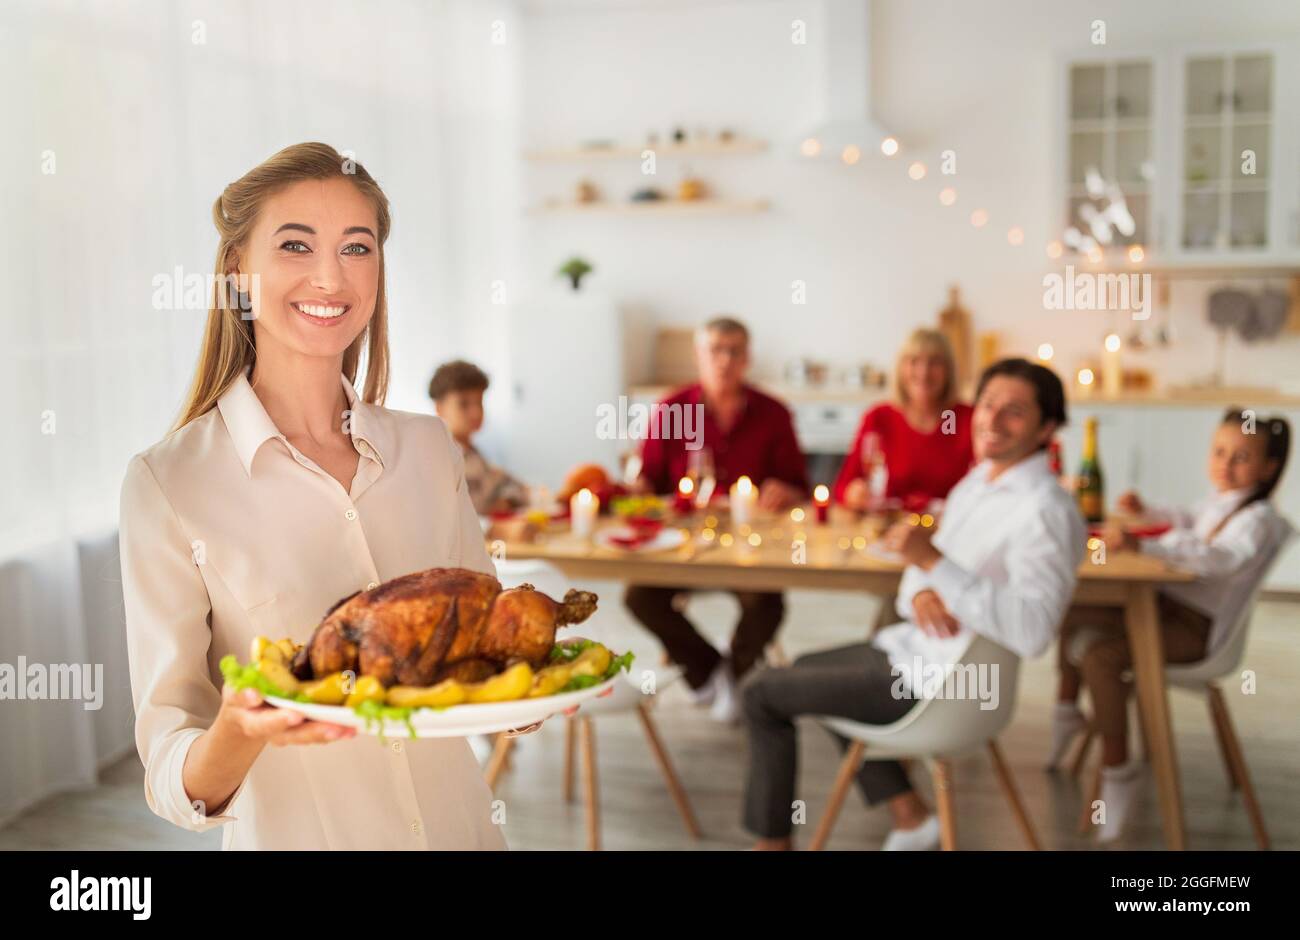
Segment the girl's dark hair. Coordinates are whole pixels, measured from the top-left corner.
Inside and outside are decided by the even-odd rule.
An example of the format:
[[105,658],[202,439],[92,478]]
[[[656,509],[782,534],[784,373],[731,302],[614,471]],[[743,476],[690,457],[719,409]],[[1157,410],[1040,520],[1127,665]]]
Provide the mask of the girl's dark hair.
[[1285,469],[1290,450],[1291,434],[1290,424],[1285,418],[1278,416],[1263,418],[1256,416],[1253,411],[1233,406],[1225,413],[1221,423],[1240,425],[1244,433],[1247,426],[1253,426],[1254,430],[1249,433],[1263,436],[1266,460],[1277,460],[1277,468],[1270,478],[1259,484],[1254,492],[1242,505],[1269,498],[1276,487]]

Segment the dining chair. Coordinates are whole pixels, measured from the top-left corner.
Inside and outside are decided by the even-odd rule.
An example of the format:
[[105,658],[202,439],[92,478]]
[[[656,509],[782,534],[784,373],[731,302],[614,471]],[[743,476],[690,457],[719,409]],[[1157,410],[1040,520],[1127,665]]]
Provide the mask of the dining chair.
[[902,718],[888,725],[869,725],[838,717],[822,716],[817,720],[850,741],[829,797],[827,807],[808,848],[814,851],[824,849],[859,765],[864,760],[898,760],[921,759],[929,765],[935,791],[943,850],[956,849],[956,828],[952,758],[983,747],[990,756],[997,779],[1025,841],[1033,851],[1042,847],[996,740],[1014,714],[1018,682],[1019,657],[989,638],[977,634],[958,663],[949,668],[996,668],[998,707],[983,710],[976,696],[923,699]]
[[[1250,626],[1258,598],[1269,572],[1293,533],[1279,543],[1262,566],[1249,598],[1228,634],[1207,657],[1197,662],[1165,665],[1166,684],[1171,688],[1204,695],[1231,789],[1241,791],[1258,847],[1267,851],[1271,845],[1255,789],[1219,682],[1237,672],[1243,661]],[[1102,762],[1098,761],[1082,805],[1079,822],[1079,834],[1086,834],[1091,826],[1091,809],[1100,795]],[[1079,776],[1097,732],[1091,720],[1082,737],[1071,770]],[[1077,666],[1097,632],[1082,630],[1066,654]],[[1139,708],[1139,724],[1145,735],[1145,724]]]
[[[574,801],[577,764],[575,752],[580,752],[589,849],[597,852],[601,847],[600,801],[596,752],[595,719],[602,715],[632,712],[636,714],[652,754],[664,778],[668,790],[690,837],[698,841],[702,834],[689,800],[651,714],[650,702],[655,696],[648,695],[629,677],[623,676],[621,681],[615,682],[610,694],[583,702],[575,714],[566,716],[563,798],[567,804]],[[494,790],[515,740],[503,735],[498,737],[485,771],[488,786]],[[659,671],[656,695],[682,677],[679,668]]]

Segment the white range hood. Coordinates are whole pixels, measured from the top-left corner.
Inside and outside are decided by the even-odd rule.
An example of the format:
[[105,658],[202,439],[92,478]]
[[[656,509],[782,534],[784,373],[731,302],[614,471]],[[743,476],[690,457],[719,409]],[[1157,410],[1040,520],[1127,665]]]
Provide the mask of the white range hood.
[[[812,124],[802,130],[795,142],[795,148],[807,156],[840,161],[846,147],[857,147],[863,156],[881,152],[881,142],[893,135],[874,120],[871,99],[871,0],[822,0],[821,24],[810,29],[810,41],[821,41],[823,62],[820,115]],[[817,141],[816,153],[805,146],[808,141]]]

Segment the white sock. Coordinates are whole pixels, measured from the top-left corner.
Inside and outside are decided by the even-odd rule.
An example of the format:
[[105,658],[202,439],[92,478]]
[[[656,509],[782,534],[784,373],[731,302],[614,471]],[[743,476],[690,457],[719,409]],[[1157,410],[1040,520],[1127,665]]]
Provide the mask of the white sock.
[[1098,841],[1104,843],[1112,842],[1119,838],[1136,802],[1142,781],[1141,762],[1131,761],[1122,765],[1102,768],[1102,780],[1099,798],[1103,808],[1103,821],[1097,825]]
[[698,707],[704,707],[712,705],[715,701],[718,687],[718,676],[719,670],[726,661],[722,661],[698,689],[693,689],[686,683],[686,691],[692,703]]
[[728,659],[724,659],[715,672],[712,680],[715,684],[716,694],[711,710],[711,718],[719,722],[733,725],[738,723],[741,711],[740,693]]
[[882,851],[932,851],[938,849],[941,845],[939,820],[931,813],[917,828],[907,830],[893,829],[887,836],[882,846]]

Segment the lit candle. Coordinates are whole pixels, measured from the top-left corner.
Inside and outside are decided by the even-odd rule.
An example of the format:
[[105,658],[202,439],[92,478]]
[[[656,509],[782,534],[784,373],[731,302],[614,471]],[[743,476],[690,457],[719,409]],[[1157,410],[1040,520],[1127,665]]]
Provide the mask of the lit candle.
[[693,505],[694,481],[688,477],[682,477],[679,481],[677,489],[677,494],[675,504],[675,508],[678,513],[685,514],[691,512]]
[[1105,338],[1102,366],[1102,389],[1108,397],[1118,397],[1122,390],[1122,371],[1120,357],[1121,339],[1118,334],[1112,333]]
[[819,524],[826,524],[828,520],[830,497],[829,490],[827,486],[819,484],[814,488],[814,504],[816,512],[816,522]]
[[731,521],[734,526],[750,524],[757,503],[758,491],[748,476],[741,476],[730,489],[730,503]]
[[1077,378],[1078,389],[1081,397],[1086,397],[1091,396],[1095,382],[1094,372],[1091,368],[1084,367],[1079,370]]
[[573,495],[570,500],[571,528],[573,534],[580,538],[589,539],[593,533],[596,518],[599,508],[599,500],[588,488],[583,488]]

